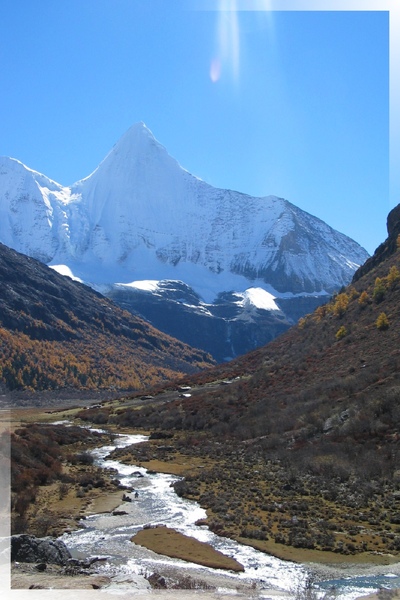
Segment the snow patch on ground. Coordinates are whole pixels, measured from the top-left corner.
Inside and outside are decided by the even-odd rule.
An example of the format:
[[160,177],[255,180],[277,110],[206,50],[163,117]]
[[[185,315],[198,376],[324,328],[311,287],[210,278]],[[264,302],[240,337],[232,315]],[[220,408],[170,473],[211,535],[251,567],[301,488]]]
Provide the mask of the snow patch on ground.
[[61,275],[70,277],[72,280],[77,281],[84,284],[83,280],[78,277],[74,276],[73,272],[72,271],[67,265],[60,264],[58,265],[50,265],[51,270],[52,269]]
[[273,295],[261,288],[250,288],[242,293],[236,292],[234,295],[242,299],[236,304],[243,306],[247,304],[253,305],[257,308],[265,310],[274,311],[274,310],[281,311],[275,302],[275,298]]
[[139,281],[135,281],[128,283],[116,283],[115,285],[120,287],[127,288],[131,288],[150,292],[154,292],[158,291],[160,281],[154,280],[141,280]]

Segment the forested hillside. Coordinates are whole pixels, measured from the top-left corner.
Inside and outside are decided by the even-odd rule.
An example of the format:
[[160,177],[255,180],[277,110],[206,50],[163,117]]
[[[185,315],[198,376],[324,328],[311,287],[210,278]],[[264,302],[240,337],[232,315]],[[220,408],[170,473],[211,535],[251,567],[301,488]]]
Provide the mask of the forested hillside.
[[110,301],[88,287],[61,275],[39,262],[16,252],[0,244],[0,381],[7,390],[44,390],[66,388],[89,389],[142,389],[209,366],[214,362],[206,353],[192,348],[158,331],[142,320],[117,307]]

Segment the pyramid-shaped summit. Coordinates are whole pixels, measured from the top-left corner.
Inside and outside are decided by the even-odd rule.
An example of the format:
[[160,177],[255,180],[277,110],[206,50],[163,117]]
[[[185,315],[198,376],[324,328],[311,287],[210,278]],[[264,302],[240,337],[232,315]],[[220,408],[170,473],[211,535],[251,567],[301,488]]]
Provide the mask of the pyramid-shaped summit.
[[[74,275],[103,291],[116,284],[128,284],[140,280],[179,280],[194,290],[201,301],[211,303],[221,294],[236,292],[241,294],[250,288],[258,288],[283,299],[293,295],[319,295],[318,302],[350,281],[354,272],[368,257],[368,253],[355,242],[282,198],[270,196],[260,198],[229,190],[215,188],[187,172],[156,139],[143,122],[131,126],[91,175],[66,188],[19,164],[17,169],[10,159],[4,159],[0,175],[0,241],[22,252],[59,268],[70,270]],[[311,307],[306,301],[301,309],[292,311],[289,319],[295,319]],[[229,303],[239,302],[232,295]]]
[[[61,262],[79,270],[81,278],[98,283],[113,283],[108,267],[114,264],[117,281],[129,282],[135,279],[185,279],[202,295],[207,287],[212,295],[227,290],[243,291],[253,284],[272,287],[280,293],[331,292],[348,282],[356,268],[369,256],[357,243],[283,199],[272,196],[258,198],[229,190],[217,189],[191,175],[172,158],[142,121],[133,125],[119,140],[94,172],[67,189],[52,182],[53,191],[49,198],[50,180],[37,173],[15,185],[12,171],[3,169],[0,184],[3,191],[0,208],[3,212],[1,240],[18,250],[55,264]],[[32,216],[29,229],[52,229],[52,243],[41,253],[39,239],[30,247],[32,235],[18,233],[18,223],[9,221],[8,214],[22,207]],[[48,207],[50,198],[51,210],[37,210],[35,206]],[[101,270],[107,264],[107,272]]]
[[133,177],[137,174],[143,176],[150,170],[161,169],[169,169],[180,168],[176,160],[169,155],[165,147],[158,142],[152,133],[142,121],[135,124],[122,136],[99,166],[96,171],[104,171],[109,172],[111,168],[115,170],[121,175],[126,173]]

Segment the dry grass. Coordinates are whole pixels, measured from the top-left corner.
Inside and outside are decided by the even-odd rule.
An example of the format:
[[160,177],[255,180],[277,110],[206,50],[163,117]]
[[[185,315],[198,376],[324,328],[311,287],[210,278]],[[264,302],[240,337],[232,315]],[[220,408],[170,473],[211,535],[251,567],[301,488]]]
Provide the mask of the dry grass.
[[143,546],[157,553],[171,557],[180,559],[212,568],[232,570],[238,572],[244,571],[244,567],[234,559],[226,556],[209,545],[164,526],[157,526],[159,527],[143,529],[130,539],[133,542]]
[[331,483],[324,478],[324,495],[332,487],[342,489],[335,502],[321,495],[318,478],[305,478],[277,460],[265,465],[254,447],[224,444],[224,456],[217,457],[220,445],[203,435],[198,446],[182,444],[186,433],[176,434],[168,442],[167,450],[156,440],[115,451],[114,457],[128,464],[138,464],[156,471],[176,474],[185,477],[174,486],[179,495],[197,501],[207,512],[206,524],[217,534],[226,536],[283,559],[299,562],[309,561],[330,564],[348,563],[389,564],[398,561],[398,552],[392,547],[399,533],[399,526],[394,522],[395,503],[389,511],[387,502],[392,499],[392,490],[378,490],[378,496],[359,500],[360,508],[348,504],[351,490],[349,486],[332,479]]
[[[400,280],[389,281],[390,274],[400,270],[399,250],[336,297],[331,303],[305,318],[302,326],[295,327],[266,346],[234,361],[186,379],[192,390],[191,398],[179,398],[135,412],[129,423],[133,428],[146,427],[165,439],[132,451],[130,459],[136,465],[138,460],[149,468],[183,475],[185,480],[176,491],[183,496],[198,501],[208,514],[208,526],[217,533],[247,540],[249,544],[276,548],[287,547],[291,552],[314,551],[351,560],[358,556],[379,563],[381,554],[399,556],[400,550],[400,374],[399,328],[400,316]],[[378,301],[374,295],[377,277],[386,282],[384,297]],[[385,332],[377,329],[376,320],[383,311],[391,324]],[[128,425],[128,415],[123,408],[116,413],[114,424]],[[349,334],[338,341],[335,334],[343,324]],[[204,469],[192,469],[195,459]],[[359,304],[364,293],[370,300]],[[229,381],[230,385],[221,385],[221,380]]]

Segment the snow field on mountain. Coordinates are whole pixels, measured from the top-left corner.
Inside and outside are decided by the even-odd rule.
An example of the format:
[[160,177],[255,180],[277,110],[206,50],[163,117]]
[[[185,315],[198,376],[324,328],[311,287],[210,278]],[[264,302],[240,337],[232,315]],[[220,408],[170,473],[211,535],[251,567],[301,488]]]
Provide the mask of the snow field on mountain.
[[280,311],[279,307],[278,307],[274,301],[274,296],[261,288],[249,288],[243,294],[235,293],[235,296],[242,298],[241,303],[243,306],[247,304],[252,304],[257,308],[266,310],[271,311]]
[[[14,159],[0,159],[0,241],[98,289],[104,289],[116,283],[130,284],[134,281],[181,280],[194,289],[205,302],[212,302],[220,292],[228,291],[244,292],[258,287],[268,293],[311,293],[330,292],[348,282],[357,266],[363,263],[369,255],[356,242],[335,231],[326,224],[283,199],[273,196],[258,198],[230,190],[217,189],[186,172],[142,123],[137,123],[126,132],[92,174],[67,189]],[[273,310],[273,301],[253,292],[245,300]]]

